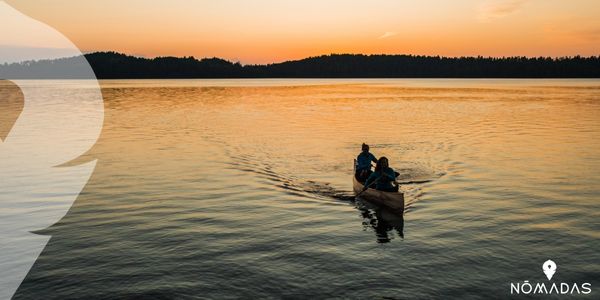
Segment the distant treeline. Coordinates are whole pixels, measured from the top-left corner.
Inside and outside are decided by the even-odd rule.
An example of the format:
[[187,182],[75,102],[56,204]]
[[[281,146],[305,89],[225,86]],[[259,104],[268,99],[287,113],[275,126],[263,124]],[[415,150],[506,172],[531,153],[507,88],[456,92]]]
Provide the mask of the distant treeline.
[[[98,52],[85,55],[96,75],[100,79],[203,78],[600,78],[600,56],[584,57],[579,56],[558,58],[542,57],[504,57],[500,58],[486,57],[453,57],[398,55],[335,54],[265,65],[244,65],[216,58],[197,59],[193,57],[176,58],[176,57],[141,58],[113,52]],[[16,76],[32,70],[51,78],[53,68],[60,66],[67,66],[78,58],[67,58],[63,59],[0,65],[0,74]]]

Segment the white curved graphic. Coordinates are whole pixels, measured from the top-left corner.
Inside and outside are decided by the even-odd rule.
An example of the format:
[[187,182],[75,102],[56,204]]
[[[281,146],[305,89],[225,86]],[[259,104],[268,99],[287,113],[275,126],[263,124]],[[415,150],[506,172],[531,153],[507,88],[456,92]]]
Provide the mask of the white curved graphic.
[[[92,147],[99,136],[103,121],[103,101],[99,85],[91,68],[78,49],[64,36],[50,27],[26,16],[0,0],[0,75],[0,79],[13,81],[21,90],[24,97],[23,109],[5,139],[0,141],[0,299],[8,299],[12,297],[50,238],[31,232],[46,228],[60,220],[67,212],[87,182],[97,162],[91,161],[78,165],[61,166],[79,157]],[[58,57],[79,57],[69,60],[68,66],[48,68],[12,68],[2,63],[46,59],[54,59]],[[52,77],[78,80],[38,80],[38,79]]]

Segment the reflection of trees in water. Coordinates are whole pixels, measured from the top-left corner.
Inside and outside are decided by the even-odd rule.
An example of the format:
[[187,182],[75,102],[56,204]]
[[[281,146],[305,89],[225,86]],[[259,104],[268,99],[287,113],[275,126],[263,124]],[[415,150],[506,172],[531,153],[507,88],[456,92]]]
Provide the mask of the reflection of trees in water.
[[363,219],[362,225],[366,230],[373,229],[376,235],[378,243],[389,243],[393,238],[394,230],[400,238],[404,238],[403,228],[404,226],[404,222],[403,215],[392,211],[386,208],[376,206],[372,204],[364,202],[360,200],[356,200],[356,206],[360,213]]

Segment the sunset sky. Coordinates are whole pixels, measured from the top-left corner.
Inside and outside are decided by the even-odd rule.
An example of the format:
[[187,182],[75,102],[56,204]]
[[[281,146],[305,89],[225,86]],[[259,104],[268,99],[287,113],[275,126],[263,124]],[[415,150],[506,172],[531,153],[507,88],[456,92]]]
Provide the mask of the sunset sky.
[[524,55],[531,56],[600,55],[600,2],[596,0],[457,0],[450,1],[350,0],[166,0],[160,1],[136,0],[5,0],[23,12],[56,28],[68,37],[84,52],[110,50],[141,56],[173,56],[220,57],[244,63],[267,63],[331,53],[406,54],[457,56],[469,55],[502,56]]

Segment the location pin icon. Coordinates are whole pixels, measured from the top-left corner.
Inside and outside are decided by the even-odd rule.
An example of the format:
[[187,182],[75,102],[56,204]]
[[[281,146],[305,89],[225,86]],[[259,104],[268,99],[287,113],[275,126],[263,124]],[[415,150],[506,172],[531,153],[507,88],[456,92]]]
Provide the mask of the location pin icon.
[[557,268],[557,267],[556,263],[551,260],[547,260],[543,265],[543,271],[549,280],[551,280],[551,279],[556,272]]

